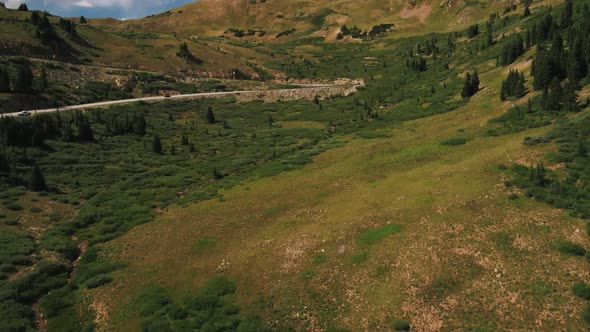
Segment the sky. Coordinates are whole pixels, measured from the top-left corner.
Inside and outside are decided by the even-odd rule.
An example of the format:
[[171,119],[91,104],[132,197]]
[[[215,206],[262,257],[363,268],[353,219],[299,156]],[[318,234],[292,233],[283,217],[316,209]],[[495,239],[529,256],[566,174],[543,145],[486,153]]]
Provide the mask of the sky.
[[137,18],[162,12],[167,10],[194,1],[192,0],[0,0],[0,2],[4,2],[8,8],[17,8],[20,3],[26,3],[29,9],[33,9],[47,11],[56,15],[69,17],[78,16],[84,16],[88,18],[105,17],[111,17],[120,19],[131,18]]

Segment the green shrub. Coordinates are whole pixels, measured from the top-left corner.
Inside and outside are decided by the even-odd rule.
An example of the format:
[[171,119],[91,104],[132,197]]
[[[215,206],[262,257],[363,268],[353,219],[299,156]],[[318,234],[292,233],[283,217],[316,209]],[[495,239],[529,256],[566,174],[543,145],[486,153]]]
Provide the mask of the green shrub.
[[58,316],[61,313],[67,308],[71,307],[75,304],[75,300],[73,296],[72,290],[66,287],[55,290],[52,291],[42,298],[40,303],[40,307],[43,313],[49,318]]
[[3,213],[0,212],[0,219],[3,219],[7,217],[7,215]]
[[518,194],[514,193],[510,193],[512,194],[508,195],[508,199],[511,200],[515,200],[519,198]]
[[444,140],[441,143],[441,145],[449,146],[453,146],[464,145],[468,140],[467,138],[463,137],[455,137],[457,138],[452,138]]
[[42,209],[37,207],[32,207],[30,210],[30,212],[34,213],[38,213],[42,212]]
[[582,245],[575,243],[567,241],[562,241],[557,244],[557,250],[561,252],[562,254],[570,256],[583,256],[587,253],[585,249]]
[[23,265],[28,265],[29,260],[28,256],[32,254],[38,249],[34,239],[30,235],[17,232],[0,231],[0,264]]
[[4,223],[5,225],[12,226],[18,225],[20,223],[16,220],[12,219],[10,220],[6,220]]
[[164,288],[157,286],[151,286],[141,290],[135,302],[139,312],[143,316],[150,316],[161,310],[171,303],[172,301],[168,293]]
[[208,250],[214,248],[216,244],[217,240],[216,238],[212,237],[204,237],[195,242],[192,247],[195,252],[200,252]]
[[86,287],[90,289],[96,288],[109,283],[113,280],[110,276],[104,274],[100,274],[98,275],[93,277],[89,279],[86,283]]
[[577,296],[586,300],[590,300],[590,285],[587,284],[583,282],[578,282],[580,283],[575,284],[572,289],[574,294]]
[[582,314],[582,316],[585,321],[589,326],[590,324],[590,303],[588,303],[585,308]]
[[366,245],[370,245],[387,236],[401,232],[401,226],[396,224],[386,224],[386,225],[373,229],[366,230],[360,233],[358,237],[358,241],[362,244]]
[[12,265],[13,264],[9,264],[3,263],[5,264],[0,264],[0,272],[5,273],[11,273],[16,271],[17,270],[16,266]]
[[404,319],[395,319],[392,323],[392,327],[394,331],[410,331],[410,324],[408,320]]
[[10,210],[11,211],[19,211],[23,210],[23,207],[17,203],[15,202],[11,202],[7,204],[6,203],[6,208]]

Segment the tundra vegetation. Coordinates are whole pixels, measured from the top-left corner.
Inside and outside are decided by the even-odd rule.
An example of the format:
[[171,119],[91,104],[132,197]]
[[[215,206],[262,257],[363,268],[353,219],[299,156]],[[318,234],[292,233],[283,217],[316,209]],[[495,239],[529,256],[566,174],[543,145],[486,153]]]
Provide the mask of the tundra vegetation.
[[[245,101],[232,97],[133,104],[77,111],[62,111],[29,117],[0,117],[0,330],[13,331],[67,331],[118,330],[171,331],[359,330],[467,330],[528,329],[587,329],[590,323],[589,289],[590,149],[590,1],[524,2],[457,31],[395,36],[396,26],[385,22],[363,28],[338,24],[339,36],[332,43],[294,27],[274,33],[273,42],[253,42],[246,38],[267,38],[265,29],[231,28],[234,39],[218,43],[228,50],[264,54],[264,65],[255,66],[260,79],[277,71],[292,79],[361,78],[364,82],[353,95],[299,100]],[[69,71],[68,54],[61,54],[63,62],[41,62],[23,57],[8,57],[0,61],[0,89],[7,106],[24,96],[51,105],[124,98],[155,91],[195,92],[229,89],[225,80],[208,80],[199,87],[171,75],[120,69],[134,78],[135,87],[126,90],[111,82],[87,82],[71,94],[55,72]],[[102,30],[81,16],[78,23],[31,11],[24,7],[15,12],[0,8],[1,15],[28,15],[25,25],[47,49],[80,42]],[[208,66],[212,60],[199,43],[174,41],[169,60],[187,66]],[[118,38],[139,41],[169,38],[150,32],[118,32]],[[313,18],[315,25],[323,25],[330,11]]]

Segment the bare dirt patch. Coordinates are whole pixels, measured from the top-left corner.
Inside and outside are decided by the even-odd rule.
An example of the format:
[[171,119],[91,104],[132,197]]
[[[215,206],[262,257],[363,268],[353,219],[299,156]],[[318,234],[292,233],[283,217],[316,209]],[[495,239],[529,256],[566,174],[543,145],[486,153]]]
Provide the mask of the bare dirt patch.
[[424,22],[427,17],[431,14],[432,10],[432,6],[428,4],[423,4],[417,7],[407,7],[402,10],[399,15],[403,18],[406,19],[415,17],[419,19],[420,22]]

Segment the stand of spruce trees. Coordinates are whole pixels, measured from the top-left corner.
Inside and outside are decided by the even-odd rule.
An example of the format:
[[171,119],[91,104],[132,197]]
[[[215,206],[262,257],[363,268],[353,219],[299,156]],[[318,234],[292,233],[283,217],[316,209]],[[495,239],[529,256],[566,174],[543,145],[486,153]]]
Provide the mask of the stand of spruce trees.
[[523,97],[526,91],[524,86],[525,80],[524,73],[520,73],[516,70],[510,70],[509,74],[506,80],[502,82],[500,97],[502,101],[512,97],[517,98]]
[[468,71],[465,78],[464,85],[462,90],[461,95],[464,98],[468,98],[476,94],[479,90],[479,86],[480,82],[478,74],[476,70],[471,75]]

